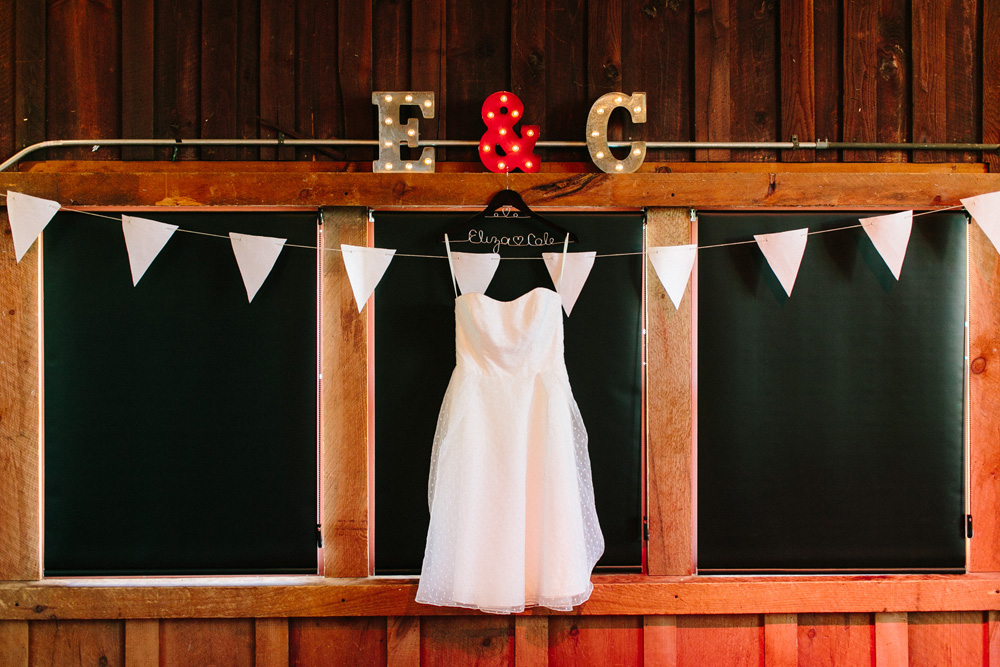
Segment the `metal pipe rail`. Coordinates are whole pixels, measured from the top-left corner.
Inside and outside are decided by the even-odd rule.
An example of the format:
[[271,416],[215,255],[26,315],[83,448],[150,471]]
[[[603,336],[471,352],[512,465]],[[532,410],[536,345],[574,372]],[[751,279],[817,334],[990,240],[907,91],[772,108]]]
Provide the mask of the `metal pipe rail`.
[[[378,146],[378,140],[331,139],[279,139],[94,139],[48,140],[25,147],[0,165],[0,172],[7,170],[32,153],[51,148],[91,147],[95,150],[101,147],[173,147],[177,149],[185,147],[213,146],[308,147]],[[645,141],[646,149],[673,149],[690,150],[694,149],[769,150],[903,150],[1000,152],[1000,143],[936,143],[866,142],[802,141],[755,141],[745,142],[723,141]],[[478,147],[479,141],[433,139],[418,141],[418,147]],[[536,148],[586,148],[586,141],[538,141]],[[609,142],[610,147],[628,147],[631,142]]]

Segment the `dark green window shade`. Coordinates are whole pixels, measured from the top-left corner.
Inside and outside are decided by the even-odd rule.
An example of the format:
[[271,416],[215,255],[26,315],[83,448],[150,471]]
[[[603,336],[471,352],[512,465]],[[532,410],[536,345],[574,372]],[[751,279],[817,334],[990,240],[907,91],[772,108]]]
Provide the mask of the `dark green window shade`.
[[[455,364],[454,294],[441,236],[446,228],[472,214],[375,213],[375,245],[413,254],[438,255],[440,259],[395,257],[375,292],[375,571],[380,574],[420,572],[429,518],[427,488],[431,448],[442,399]],[[598,258],[570,317],[565,320],[565,354],[570,383],[588,431],[596,504],[607,548],[597,567],[637,570],[641,567],[642,536],[641,487],[641,302],[643,271],[641,254]],[[545,216],[580,237],[569,252],[638,253],[643,245],[643,216],[635,212],[597,215],[557,214]],[[502,261],[486,295],[502,300],[511,300],[536,287],[552,285],[543,261]],[[475,227],[499,234],[525,234],[539,229],[522,223],[491,219]],[[562,245],[541,248],[501,248],[501,257],[540,257],[542,252],[562,252]],[[464,252],[490,252],[492,247],[457,242],[452,249]]]
[[[176,232],[139,283],[133,287],[120,223],[75,213],[59,213],[43,234],[44,327],[45,571],[47,575],[116,574],[307,573],[316,571],[317,309],[316,251],[285,247],[260,291],[249,305],[229,240]],[[287,238],[290,243],[316,246],[317,222],[315,214],[156,213],[145,216],[185,228],[224,235],[231,231]]]
[[[700,571],[805,570],[876,571],[960,570],[964,568],[963,431],[967,224],[964,213],[940,213],[916,218],[898,283],[861,228],[810,236],[791,298],[787,297],[755,244],[705,249],[698,254],[698,565]],[[807,227],[814,232],[858,223],[857,217],[877,214],[840,212],[825,214],[702,214],[698,223],[700,246],[752,239],[752,235]]]

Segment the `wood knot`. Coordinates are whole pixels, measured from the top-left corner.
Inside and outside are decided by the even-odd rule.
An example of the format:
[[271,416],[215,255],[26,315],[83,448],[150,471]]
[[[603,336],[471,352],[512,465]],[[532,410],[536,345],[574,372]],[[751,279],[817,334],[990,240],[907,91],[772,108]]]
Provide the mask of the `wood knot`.
[[985,358],[980,356],[973,360],[971,364],[971,369],[974,374],[980,374],[985,371],[987,366],[987,362]]

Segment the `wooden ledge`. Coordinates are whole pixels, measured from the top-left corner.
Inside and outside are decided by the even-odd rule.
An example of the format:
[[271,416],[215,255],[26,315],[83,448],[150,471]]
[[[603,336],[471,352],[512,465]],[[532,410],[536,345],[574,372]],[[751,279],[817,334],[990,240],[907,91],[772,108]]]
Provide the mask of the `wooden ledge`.
[[[111,579],[56,579],[33,582],[8,582],[0,584],[0,620],[167,618],[304,617],[462,615],[476,612],[415,604],[416,581],[409,579],[376,578],[356,579],[325,579],[321,577],[237,577],[233,578]],[[650,577],[638,575],[595,576],[593,597],[571,614],[590,615],[647,615],[893,612],[1000,610],[1000,573],[961,575],[934,575],[727,577]],[[558,615],[548,610],[533,610],[531,614]]]
[[511,174],[509,179],[493,173],[383,174],[344,172],[318,172],[290,169],[249,171],[253,166],[228,164],[230,171],[197,171],[157,170],[157,163],[129,163],[132,170],[86,172],[66,170],[0,173],[0,191],[9,189],[57,201],[66,206],[123,207],[234,206],[296,206],[300,207],[363,206],[374,208],[481,208],[495,192],[507,186],[520,192],[530,205],[581,209],[616,207],[781,208],[822,208],[923,209],[958,205],[961,198],[1000,190],[1000,174],[972,173],[954,171],[908,172],[781,171],[782,163],[773,163],[773,171],[709,172],[643,172],[631,174],[571,173]]

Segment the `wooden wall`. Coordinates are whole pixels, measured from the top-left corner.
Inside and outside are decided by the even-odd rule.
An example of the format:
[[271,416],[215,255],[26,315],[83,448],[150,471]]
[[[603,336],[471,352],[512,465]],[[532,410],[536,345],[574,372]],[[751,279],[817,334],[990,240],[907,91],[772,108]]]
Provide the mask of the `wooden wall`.
[[649,616],[596,616],[508,617],[486,616],[136,620],[0,621],[0,664],[36,667],[75,665],[187,667],[194,664],[245,667],[411,666],[504,665],[523,667],[593,665],[678,667],[733,666],[901,667],[907,665],[945,667],[990,667],[1000,664],[997,612],[964,612],[960,613],[894,613]]
[[[434,90],[438,101],[437,118],[421,121],[422,137],[477,140],[484,130],[478,115],[483,100],[495,90],[511,89],[526,102],[525,120],[541,126],[542,140],[583,140],[584,119],[594,99],[607,91],[646,91],[650,110],[647,123],[626,129],[629,137],[659,140],[806,140],[1000,142],[1000,0],[488,0],[46,0],[6,0],[0,4],[0,158],[44,138],[271,138],[275,137],[374,139],[373,89]],[[836,151],[654,151],[648,161],[724,160],[741,161],[982,161],[979,153]],[[232,160],[373,160],[374,149],[211,148],[183,150],[175,157]],[[169,149],[77,150],[49,153],[49,157],[171,159]],[[582,151],[553,150],[543,157],[550,161],[587,161]],[[467,148],[441,152],[438,160],[471,161],[475,155]]]

